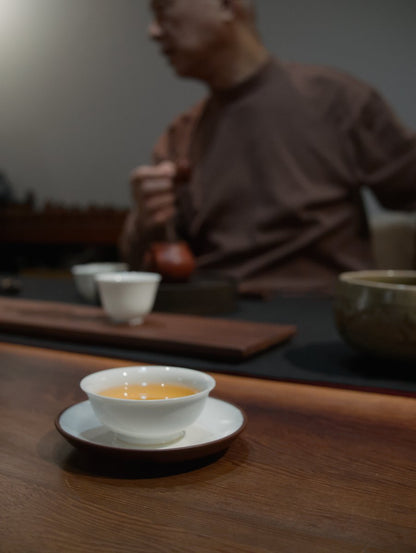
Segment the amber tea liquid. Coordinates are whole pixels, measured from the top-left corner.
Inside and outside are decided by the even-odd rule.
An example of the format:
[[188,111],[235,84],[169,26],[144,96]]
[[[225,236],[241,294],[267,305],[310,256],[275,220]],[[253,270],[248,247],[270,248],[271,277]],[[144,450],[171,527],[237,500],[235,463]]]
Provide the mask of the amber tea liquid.
[[130,384],[108,388],[100,392],[100,395],[120,399],[149,400],[154,400],[175,398],[187,396],[197,393],[200,390],[179,384],[161,383],[145,383],[141,384]]

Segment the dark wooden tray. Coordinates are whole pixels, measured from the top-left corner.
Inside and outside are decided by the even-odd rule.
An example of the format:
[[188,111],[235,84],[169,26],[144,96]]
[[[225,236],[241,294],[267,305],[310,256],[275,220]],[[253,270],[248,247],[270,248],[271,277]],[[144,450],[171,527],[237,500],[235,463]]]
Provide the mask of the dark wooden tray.
[[217,316],[224,313],[231,313],[237,308],[237,287],[235,282],[230,279],[207,274],[200,275],[196,274],[187,282],[174,283],[166,282],[162,282],[159,287],[154,307],[154,310],[158,312]]
[[111,323],[101,307],[76,305],[57,302],[37,301],[14,298],[0,298],[0,329],[6,332],[32,335],[96,344],[112,345],[132,349],[145,349],[155,351],[174,352],[192,356],[212,357],[230,360],[241,360],[290,339],[296,332],[296,326],[230,320],[192,315],[188,315],[154,312],[148,315],[142,325],[135,326]]

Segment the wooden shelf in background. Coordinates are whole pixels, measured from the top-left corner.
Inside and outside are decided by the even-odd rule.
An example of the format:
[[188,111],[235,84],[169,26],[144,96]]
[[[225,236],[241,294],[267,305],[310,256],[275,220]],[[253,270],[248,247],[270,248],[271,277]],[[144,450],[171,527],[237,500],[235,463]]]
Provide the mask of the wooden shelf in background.
[[74,210],[61,208],[38,212],[22,209],[6,208],[2,210],[0,221],[0,242],[14,244],[24,243],[29,244],[80,244],[113,245],[117,243],[125,219],[127,214],[127,210],[98,209]]

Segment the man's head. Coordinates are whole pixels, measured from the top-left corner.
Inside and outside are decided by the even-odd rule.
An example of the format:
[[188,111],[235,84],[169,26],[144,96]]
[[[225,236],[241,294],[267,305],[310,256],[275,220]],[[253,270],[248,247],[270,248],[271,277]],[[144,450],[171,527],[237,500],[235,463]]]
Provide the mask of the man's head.
[[253,51],[261,45],[255,28],[253,0],[151,0],[151,6],[154,18],[149,27],[149,36],[160,44],[162,52],[168,59],[179,75],[203,80],[212,86],[221,72],[224,73],[245,56],[252,57]]

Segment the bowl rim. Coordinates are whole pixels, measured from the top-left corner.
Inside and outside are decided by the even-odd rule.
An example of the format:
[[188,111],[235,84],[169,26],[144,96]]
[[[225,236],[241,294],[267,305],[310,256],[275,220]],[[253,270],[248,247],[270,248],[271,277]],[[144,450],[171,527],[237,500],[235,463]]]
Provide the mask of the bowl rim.
[[[89,396],[102,400],[108,400],[113,403],[120,403],[124,405],[128,404],[143,405],[156,405],[169,404],[185,400],[188,400],[202,397],[209,394],[216,387],[216,379],[209,374],[199,370],[183,367],[178,367],[167,365],[148,365],[131,365],[123,367],[116,367],[99,371],[96,371],[85,376],[81,380],[79,384],[82,391]],[[97,376],[112,372],[132,369],[136,368],[145,369],[170,369],[184,371],[202,376],[207,379],[207,387],[193,394],[165,399],[148,399],[144,401],[138,401],[137,399],[117,398],[106,396],[96,392],[85,390],[85,381],[91,377]]]
[[162,277],[161,274],[155,272],[139,271],[130,271],[126,270],[124,271],[116,271],[105,273],[100,273],[95,275],[95,279],[97,282],[124,283],[133,283],[160,282]]
[[[338,282],[345,283],[357,286],[364,286],[376,289],[398,291],[416,291],[416,270],[398,269],[375,269],[373,270],[350,271],[341,273],[338,276]],[[409,284],[393,282],[378,282],[370,280],[368,277],[399,277],[407,278],[411,277],[415,278],[415,284]]]
[[123,271],[122,267],[125,267],[127,271],[128,264],[124,262],[113,262],[110,261],[106,262],[93,262],[89,263],[77,264],[71,266],[71,271],[73,275],[88,276],[94,276],[98,270],[100,271],[106,268],[115,268],[117,272]]

